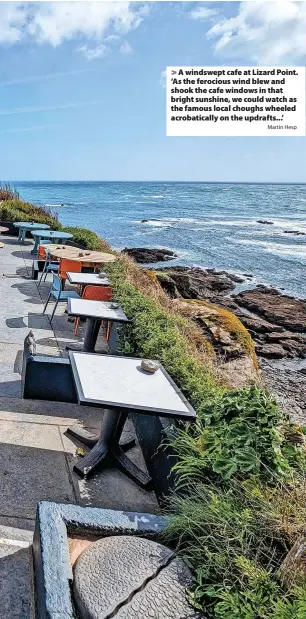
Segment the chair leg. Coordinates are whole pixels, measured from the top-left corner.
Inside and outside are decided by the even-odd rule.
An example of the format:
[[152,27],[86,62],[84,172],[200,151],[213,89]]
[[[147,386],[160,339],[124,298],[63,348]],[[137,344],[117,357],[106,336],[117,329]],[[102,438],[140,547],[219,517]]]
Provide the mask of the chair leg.
[[78,335],[78,331],[80,319],[81,318],[77,317],[75,319],[74,334],[74,335]]
[[57,299],[54,306],[50,319],[50,323],[52,323],[53,318],[58,304],[59,300]]
[[46,261],[42,271],[41,276],[37,285],[39,287],[41,283],[46,270]]
[[46,303],[43,310],[43,314],[44,314],[47,308],[47,306],[49,302],[51,297],[51,293],[49,293]]

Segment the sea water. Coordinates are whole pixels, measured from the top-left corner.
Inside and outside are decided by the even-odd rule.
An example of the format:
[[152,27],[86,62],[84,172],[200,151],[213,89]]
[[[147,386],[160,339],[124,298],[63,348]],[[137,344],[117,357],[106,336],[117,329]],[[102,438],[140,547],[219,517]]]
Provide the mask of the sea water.
[[[145,182],[20,182],[11,183],[20,193],[22,198],[40,205],[47,205],[55,210],[63,224],[87,227],[95,231],[109,242],[112,247],[119,249],[126,247],[162,247],[171,249],[180,257],[170,263],[192,266],[213,267],[241,274],[253,274],[252,285],[267,284],[299,297],[306,296],[306,184],[268,184]],[[305,236],[285,233],[285,231],[305,232]],[[258,223],[258,220],[267,220],[270,224]]]

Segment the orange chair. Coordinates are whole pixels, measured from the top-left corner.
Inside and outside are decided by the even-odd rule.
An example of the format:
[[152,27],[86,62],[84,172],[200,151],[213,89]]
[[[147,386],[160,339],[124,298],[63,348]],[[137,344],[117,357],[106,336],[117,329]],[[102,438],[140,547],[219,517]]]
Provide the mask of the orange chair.
[[37,260],[46,260],[46,252],[47,244],[46,246],[42,245],[39,245],[38,250],[37,256]]
[[[113,289],[110,287],[91,285],[87,285],[84,289],[82,296],[83,299],[101,301],[108,302],[106,301],[111,301],[113,294]],[[76,335],[78,334],[78,330],[80,318],[76,316],[75,321],[74,334]],[[108,323],[107,330],[106,339],[108,340],[109,336],[109,332],[110,328]]]
[[69,259],[63,258],[60,260],[60,264],[58,274],[61,280],[62,286],[63,289],[65,286],[65,282],[67,278],[67,271],[77,273],[81,272],[82,267],[82,263],[77,261],[76,261]]

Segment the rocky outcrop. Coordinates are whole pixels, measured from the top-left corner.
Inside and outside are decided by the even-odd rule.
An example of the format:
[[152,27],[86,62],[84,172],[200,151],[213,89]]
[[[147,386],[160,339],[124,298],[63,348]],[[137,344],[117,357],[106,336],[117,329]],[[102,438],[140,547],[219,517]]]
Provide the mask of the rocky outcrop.
[[122,252],[133,258],[137,263],[142,264],[168,261],[173,259],[177,257],[177,256],[173,251],[165,249],[153,248],[125,248]]
[[257,220],[257,223],[268,225],[273,225],[273,222],[266,220]]
[[173,301],[176,307],[178,312],[192,320],[201,328],[205,337],[213,347],[219,362],[219,366],[224,373],[229,377],[231,385],[236,387],[240,387],[248,385],[258,380],[257,367],[257,363],[253,341],[247,330],[236,316],[229,311],[221,308],[206,301],[188,300],[177,299]]
[[224,271],[220,272],[210,269],[205,270],[200,268],[192,267],[185,267],[180,266],[176,267],[170,267],[157,271],[156,275],[160,284],[169,295],[172,298],[182,297],[188,299],[199,299],[206,300],[213,299],[219,295],[223,295],[231,291],[235,288],[233,277]]
[[263,286],[259,286],[254,289],[241,292],[233,297],[238,304],[248,309],[249,311],[254,312],[268,321],[281,326],[288,330],[296,332],[302,332],[306,333],[306,301],[297,299],[289,296],[280,294],[277,290]]
[[302,235],[306,235],[306,233],[298,230],[285,230],[284,233],[285,234]]

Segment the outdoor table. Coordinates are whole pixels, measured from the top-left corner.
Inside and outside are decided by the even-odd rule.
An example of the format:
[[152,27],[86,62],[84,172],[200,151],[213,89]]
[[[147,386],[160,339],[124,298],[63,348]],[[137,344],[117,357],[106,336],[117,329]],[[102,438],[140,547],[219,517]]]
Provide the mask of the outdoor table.
[[83,292],[85,286],[89,285],[102,286],[109,286],[110,283],[105,273],[103,273],[104,277],[99,277],[99,274],[89,273],[82,273],[66,272],[69,283],[81,286]]
[[[123,471],[142,487],[147,487],[151,480],[149,476],[138,468],[125,454],[119,442],[129,411],[139,414],[162,416],[189,421],[195,420],[197,414],[160,363],[155,374],[150,374],[141,369],[141,363],[142,359],[107,355],[98,355],[70,352],[69,355],[79,404],[104,408],[104,412],[100,435],[91,451],[74,465],[74,469],[83,476],[88,477],[92,470],[111,456],[117,467]],[[78,433],[78,426],[69,428],[69,433],[84,442],[84,435],[82,431]]]
[[51,227],[48,225],[39,223],[31,222],[33,223],[25,222],[16,222],[15,221],[14,226],[19,228],[19,235],[18,239],[20,243],[24,243],[26,234],[27,231],[40,230],[47,230]]
[[60,231],[44,230],[41,227],[40,229],[31,231],[34,238],[35,243],[31,253],[33,254],[37,253],[38,247],[42,239],[49,239],[54,240],[54,243],[60,244],[61,242],[69,239],[74,236],[70,233]]
[[55,258],[60,259],[65,258],[76,261],[80,262],[85,265],[92,266],[98,266],[102,264],[109,263],[113,262],[117,260],[116,256],[112,254],[103,252],[84,250],[80,248],[69,246],[56,247],[53,244],[50,249],[50,245],[49,247],[50,255]]
[[[123,311],[120,305],[113,302],[107,302],[91,300],[70,298],[72,299],[68,299],[68,315],[71,315],[75,317],[86,317],[86,327],[82,352],[94,352],[95,347],[100,327],[101,321],[104,320],[111,322],[111,330],[115,322],[125,323],[129,322],[129,320]],[[72,347],[67,347],[67,350],[76,350]],[[116,308],[112,307],[114,304],[119,306]]]

